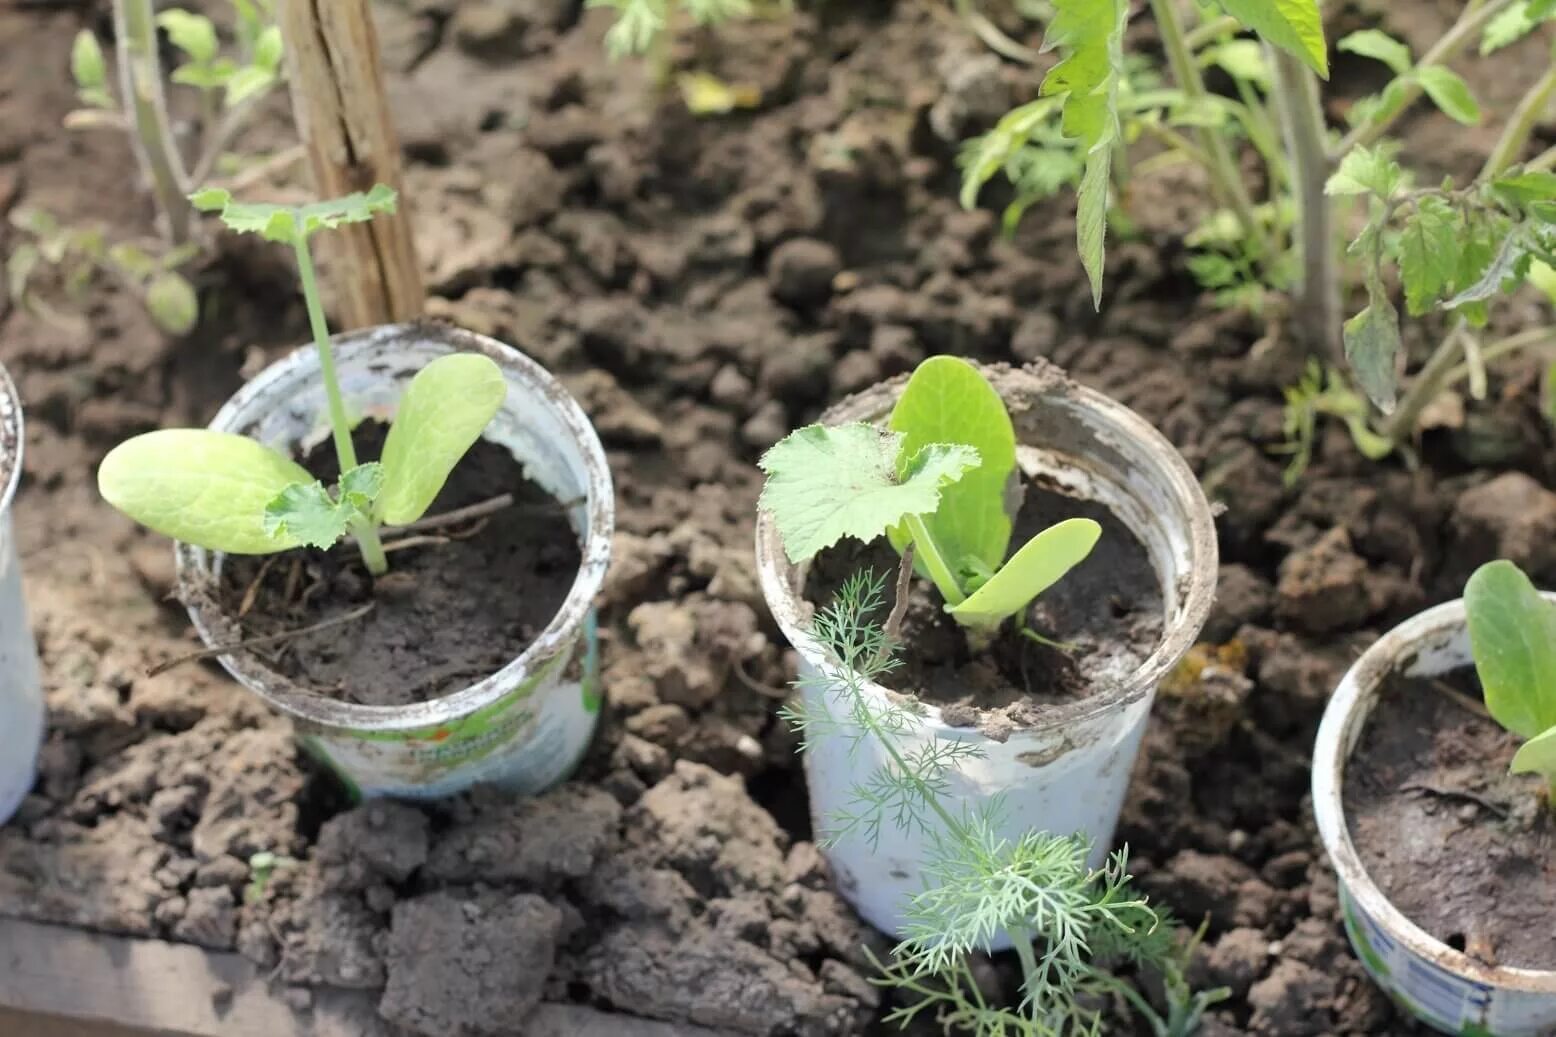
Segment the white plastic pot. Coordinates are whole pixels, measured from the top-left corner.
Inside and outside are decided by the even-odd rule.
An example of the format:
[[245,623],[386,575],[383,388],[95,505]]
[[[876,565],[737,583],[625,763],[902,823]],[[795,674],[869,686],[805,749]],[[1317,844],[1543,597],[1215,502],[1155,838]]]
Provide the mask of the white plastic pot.
[[[592,737],[601,700],[593,601],[607,570],[614,517],[612,485],[603,449],[584,413],[563,387],[531,359],[490,338],[438,324],[416,323],[379,327],[334,338],[339,381],[349,411],[388,422],[409,380],[432,360],[455,351],[484,353],[499,365],[509,386],[506,401],[482,436],[508,449],[536,482],[559,501],[579,502],[568,512],[583,555],[577,577],[560,610],[530,646],[500,671],[451,695],[408,706],[372,706],[335,701],[299,686],[247,652],[221,656],[221,662],[244,686],[293,717],[301,740],[361,795],[427,798],[449,795],[478,783],[492,783],[522,794],[534,794],[562,780],[577,764]],[[309,345],[269,367],[229,401],[210,424],[213,429],[246,435],[291,454],[325,437],[325,395],[315,349]],[[220,608],[215,592],[223,555],[180,542],[177,555],[181,594],[196,628],[208,646],[241,641],[238,624]]]
[[1375,981],[1411,1014],[1440,1031],[1474,1037],[1537,1037],[1556,1033],[1556,971],[1485,966],[1434,938],[1405,917],[1370,879],[1351,840],[1342,797],[1346,764],[1361,738],[1368,719],[1389,676],[1435,677],[1473,664],[1463,604],[1461,599],[1432,608],[1396,627],[1378,641],[1349,669],[1327,707],[1318,732],[1312,768],[1312,795],[1320,838],[1337,873],[1345,927],[1356,954]]
[[44,706],[36,648],[27,619],[18,558],[11,527],[10,511],[22,470],[23,418],[18,395],[4,368],[0,366],[0,825],[9,819],[35,782],[37,756],[44,732]]
[[[951,810],[1003,796],[1003,835],[1012,840],[1031,830],[1084,834],[1092,840],[1094,865],[1106,856],[1157,686],[1195,642],[1212,603],[1217,573],[1217,547],[1212,513],[1193,474],[1171,445],[1141,417],[1109,398],[1074,384],[1050,364],[1014,369],[1001,365],[980,368],[1005,402],[1015,425],[1021,471],[1068,495],[1104,504],[1145,545],[1164,599],[1164,635],[1143,666],[1081,700],[1047,708],[1036,725],[1018,729],[1004,742],[991,741],[973,728],[948,726],[937,707],[928,703],[923,722],[905,741],[939,739],[978,742],[985,756],[963,762],[951,780]],[[862,834],[836,840],[826,852],[843,894],[877,929],[900,934],[907,900],[924,887],[920,869],[930,841],[923,832],[895,827],[887,820],[874,847]],[[812,678],[832,667],[807,627],[813,609],[801,597],[806,571],[789,563],[771,521],[764,514],[757,525],[757,560],[763,593],[775,619],[800,656],[802,675]],[[884,748],[869,739],[855,746],[849,732],[817,734],[804,757],[814,825],[818,833],[831,830],[830,818],[850,804],[850,790],[884,765]],[[902,376],[847,399],[822,416],[826,423],[884,420],[907,381]],[[837,696],[826,686],[811,686],[803,693],[813,706]],[[871,682],[864,691],[883,702],[898,693]]]

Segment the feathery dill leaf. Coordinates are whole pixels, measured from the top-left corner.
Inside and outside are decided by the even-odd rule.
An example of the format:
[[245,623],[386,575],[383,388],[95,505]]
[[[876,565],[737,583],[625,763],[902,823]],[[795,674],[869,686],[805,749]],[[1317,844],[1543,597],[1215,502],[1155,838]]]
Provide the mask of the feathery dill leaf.
[[[1110,1004],[1121,999],[1145,1017],[1160,1037],[1189,1037],[1207,1007],[1227,995],[1221,990],[1195,994],[1182,978],[1187,953],[1171,926],[1132,889],[1123,851],[1098,868],[1089,867],[1090,843],[1084,836],[1030,831],[1015,839],[1002,835],[1001,798],[959,808],[949,803],[952,775],[963,762],[983,755],[977,742],[922,737],[923,707],[911,699],[882,695],[868,686],[898,666],[898,649],[879,618],[887,606],[887,577],[868,571],[853,575],[812,622],[811,633],[830,659],[819,676],[796,683],[810,695],[782,711],[809,747],[820,736],[845,737],[856,750],[868,740],[887,761],[853,787],[849,805],[829,818],[828,841],[856,834],[874,844],[886,824],[923,834],[927,849],[921,867],[926,887],[908,903],[902,937],[887,962],[864,950],[879,972],[872,982],[896,989],[901,1000],[886,1019],[904,1024],[927,1012],[947,1031],[986,1037],[1082,1037],[1101,1034]],[[970,970],[968,955],[1008,936],[1022,964],[1022,999],[1014,1006],[988,1003]],[[1108,971],[1113,962],[1160,972],[1169,1002],[1164,1016],[1135,987]]]

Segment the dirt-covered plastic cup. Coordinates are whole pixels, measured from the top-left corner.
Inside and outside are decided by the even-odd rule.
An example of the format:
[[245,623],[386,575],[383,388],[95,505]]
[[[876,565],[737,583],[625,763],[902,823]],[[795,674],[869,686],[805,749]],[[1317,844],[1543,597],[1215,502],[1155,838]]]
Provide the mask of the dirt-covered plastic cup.
[[[507,449],[541,487],[568,507],[582,556],[578,574],[560,610],[528,648],[504,668],[450,695],[406,706],[373,706],[336,701],[300,687],[249,653],[223,655],[220,662],[244,686],[293,718],[300,739],[360,796],[442,797],[485,782],[522,794],[536,794],[565,778],[579,762],[592,736],[602,700],[593,602],[608,566],[614,518],[613,488],[600,440],[576,401],[541,366],[507,345],[470,332],[435,323],[408,323],[339,335],[332,340],[340,386],[352,413],[390,421],[411,378],[434,359],[455,352],[480,352],[496,362],[508,383],[507,397],[482,437]],[[289,453],[317,439],[326,407],[316,349],[303,347],[265,370],[221,408],[210,428],[245,435]],[[224,556],[180,542],[176,547],[181,593],[197,631],[210,647],[241,641],[238,624],[219,606],[215,588]]]
[[1431,936],[1403,915],[1370,878],[1352,841],[1342,799],[1345,770],[1388,678],[1395,674],[1428,679],[1473,665],[1464,603],[1458,600],[1426,610],[1391,630],[1367,650],[1348,671],[1327,706],[1318,733],[1313,759],[1312,796],[1321,841],[1337,873],[1344,925],[1355,952],[1375,982],[1409,1013],[1439,1031],[1464,1037],[1540,1037],[1556,1033],[1556,971],[1486,966]]
[[11,525],[11,508],[21,475],[23,446],[23,417],[18,395],[5,369],[0,366],[0,825],[7,821],[31,789],[36,773],[36,762],[43,735],[45,713],[36,648],[27,619],[19,562]]
[[[1164,602],[1164,634],[1143,666],[1081,700],[1047,708],[1038,722],[995,742],[973,728],[948,726],[938,707],[927,703],[923,722],[908,738],[977,742],[984,755],[962,761],[950,779],[951,811],[1003,797],[1003,836],[1014,841],[1030,830],[1083,834],[1093,840],[1093,864],[1101,864],[1109,847],[1158,684],[1194,644],[1214,597],[1219,555],[1211,510],[1191,470],[1164,437],[1134,412],[1103,395],[1075,384],[1050,364],[1017,369],[999,365],[979,367],[1007,405],[1016,431],[1019,465],[1025,476],[1065,494],[1104,505],[1144,544]],[[875,845],[861,833],[832,842],[827,853],[843,895],[878,929],[900,935],[906,901],[923,888],[920,866],[931,844],[924,832],[883,825]],[[757,563],[764,597],[780,627],[800,656],[801,675],[813,679],[830,665],[808,629],[810,610],[802,595],[806,567],[790,564],[768,515],[757,522]],[[856,745],[849,732],[814,732],[804,759],[816,831],[828,830],[827,819],[849,805],[850,791],[885,764],[884,748],[870,739]],[[828,424],[884,420],[906,383],[906,376],[876,386],[836,405],[821,419]],[[804,693],[814,709],[831,690],[810,683]],[[863,690],[883,703],[897,692],[872,682]]]

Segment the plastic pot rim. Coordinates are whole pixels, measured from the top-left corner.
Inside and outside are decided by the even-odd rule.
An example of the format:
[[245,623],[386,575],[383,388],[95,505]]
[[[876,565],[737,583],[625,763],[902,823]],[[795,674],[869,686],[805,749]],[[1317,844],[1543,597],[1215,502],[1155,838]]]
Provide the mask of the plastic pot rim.
[[[1423,645],[1444,645],[1467,625],[1463,599],[1456,599],[1419,613],[1390,630],[1367,649],[1347,671],[1325,709],[1315,743],[1311,785],[1313,806],[1322,845],[1345,888],[1361,907],[1413,953],[1476,982],[1527,993],[1556,995],[1556,971],[1486,965],[1434,938],[1399,911],[1369,876],[1351,839],[1343,803],[1344,767],[1360,740],[1373,700],[1386,677],[1411,665]],[[1556,593],[1544,592],[1547,599],[1556,603]]]
[[[599,437],[578,403],[547,370],[514,348],[486,336],[439,322],[422,320],[374,327],[332,336],[338,365],[355,350],[388,345],[400,337],[414,343],[432,341],[452,352],[473,352],[488,356],[509,374],[535,385],[578,446],[583,463],[589,522],[582,536],[580,566],[566,598],[545,628],[520,655],[498,670],[450,695],[404,706],[379,706],[339,701],[311,692],[246,653],[219,656],[221,664],[244,684],[300,718],[332,728],[361,728],[384,732],[413,731],[460,717],[497,701],[517,685],[540,674],[584,627],[608,567],[614,523],[614,496],[609,468]],[[230,398],[211,421],[211,428],[230,428],[235,414],[247,408],[252,397],[265,393],[273,383],[318,366],[317,349],[308,343],[269,366]],[[196,573],[208,577],[211,551],[178,541],[175,547],[180,588],[185,590]],[[202,603],[209,596],[185,594],[188,611],[199,636],[209,647],[219,645]]]
[[[23,466],[24,443],[22,410],[19,395],[14,384],[4,366],[0,364],[0,516],[8,512],[17,491]],[[6,444],[11,444],[9,451]]]
[[[1104,394],[1075,383],[1053,365],[1044,363],[1019,367],[970,361],[989,379],[1009,407],[1008,394],[1019,391],[1035,398],[1059,395],[1102,417],[1117,435],[1142,443],[1154,457],[1187,518],[1191,564],[1179,580],[1180,587],[1161,587],[1165,599],[1182,598],[1183,608],[1169,621],[1151,655],[1130,677],[1081,700],[1045,707],[1035,722],[1019,726],[1010,735],[1011,740],[1064,728],[1111,713],[1152,693],[1194,644],[1212,608],[1218,570],[1218,547],[1212,512],[1191,469],[1165,437],[1138,414]],[[771,613],[793,648],[820,671],[836,677],[838,669],[808,631],[811,608],[789,578],[797,567],[788,559],[769,514],[759,511],[756,530],[756,549],[759,583]],[[884,420],[910,376],[902,374],[848,397],[828,409],[819,420],[822,424]],[[965,732],[969,730],[945,726],[940,706],[923,701],[925,723],[930,727]],[[878,701],[901,695],[884,685],[867,680],[862,692]]]

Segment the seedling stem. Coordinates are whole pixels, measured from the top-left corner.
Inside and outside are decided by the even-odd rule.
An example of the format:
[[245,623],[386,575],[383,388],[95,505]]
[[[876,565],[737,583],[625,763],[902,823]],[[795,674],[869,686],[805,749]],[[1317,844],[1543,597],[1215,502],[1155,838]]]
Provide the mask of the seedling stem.
[[[358,466],[349,422],[338,380],[328,329],[317,286],[317,280],[306,233],[297,233],[293,237],[299,275],[327,398],[330,424],[340,470],[343,474]],[[353,528],[365,565],[375,577],[388,572],[388,563],[377,529],[369,522],[357,522]],[[302,226],[303,218],[299,214],[297,223]]]
[[948,606],[960,605],[965,598],[958,581],[945,560],[921,516],[913,515],[907,518],[906,523],[911,533],[913,542],[922,556],[929,574]]

